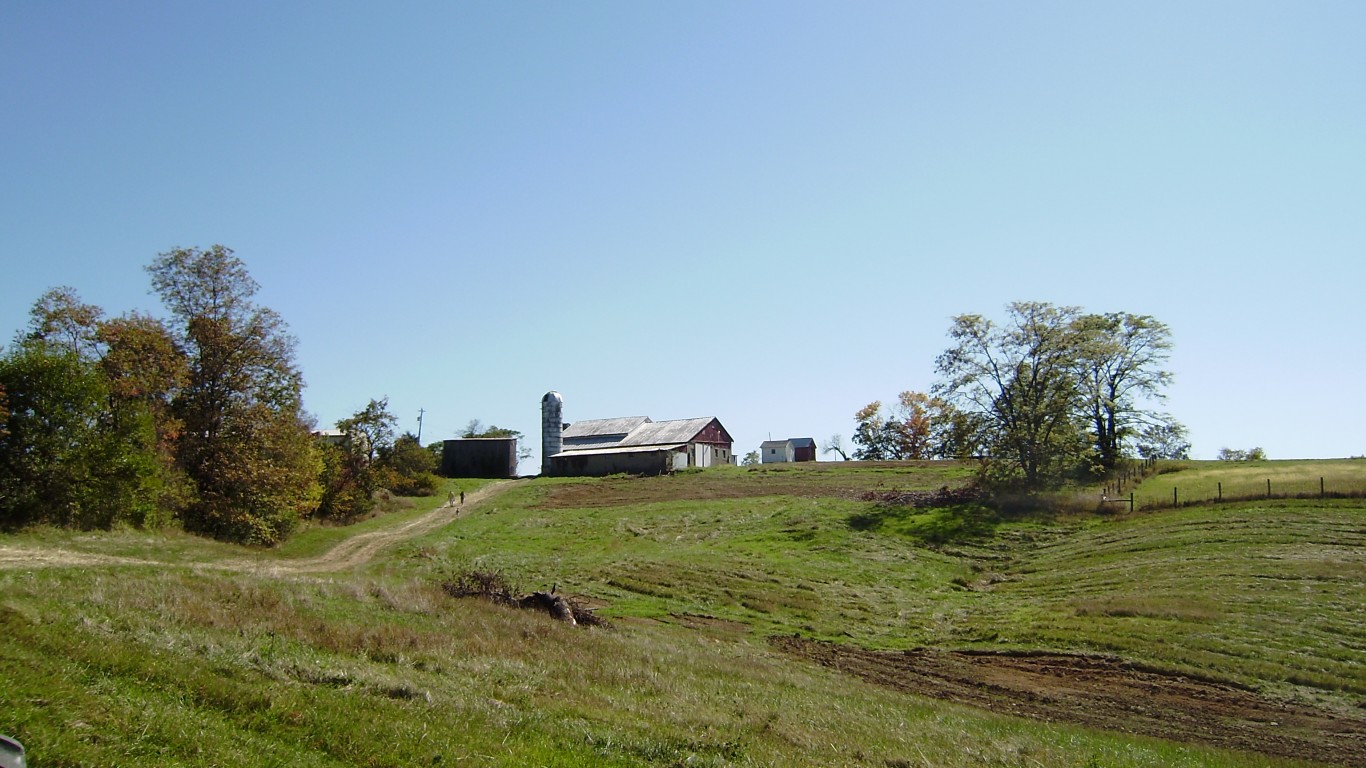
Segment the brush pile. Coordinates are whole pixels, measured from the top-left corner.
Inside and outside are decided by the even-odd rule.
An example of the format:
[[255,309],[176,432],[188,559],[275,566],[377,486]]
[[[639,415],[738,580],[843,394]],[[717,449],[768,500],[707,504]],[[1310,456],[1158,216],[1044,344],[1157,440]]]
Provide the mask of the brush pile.
[[606,626],[607,622],[568,596],[557,594],[554,587],[550,592],[538,591],[518,596],[519,591],[500,571],[463,571],[441,585],[448,595],[457,598],[481,598],[499,605],[542,611],[563,622],[573,625]]
[[941,507],[948,507],[980,501],[982,494],[978,488],[970,486],[955,488],[944,486],[937,490],[931,491],[902,491],[896,490],[886,491],[870,490],[860,495],[860,500],[892,506],[909,506],[918,508]]

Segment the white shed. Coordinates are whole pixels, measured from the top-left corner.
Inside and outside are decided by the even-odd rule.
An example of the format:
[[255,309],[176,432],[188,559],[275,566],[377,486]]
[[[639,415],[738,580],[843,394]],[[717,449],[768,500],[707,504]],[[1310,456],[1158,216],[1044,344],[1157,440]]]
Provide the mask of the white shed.
[[762,463],[784,463],[794,461],[795,456],[793,446],[789,440],[770,440],[762,443],[760,450]]

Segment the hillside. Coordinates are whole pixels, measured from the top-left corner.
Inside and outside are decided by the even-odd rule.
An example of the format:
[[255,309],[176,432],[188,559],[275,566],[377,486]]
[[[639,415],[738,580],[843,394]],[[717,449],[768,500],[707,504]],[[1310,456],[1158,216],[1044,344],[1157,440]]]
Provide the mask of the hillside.
[[[282,551],[256,552],[171,534],[34,532],[0,539],[0,674],[11,683],[0,695],[0,730],[24,740],[34,765],[221,765],[243,761],[264,765],[842,765],[1253,766],[1318,764],[1365,765],[1366,536],[1360,499],[1245,502],[1124,514],[1005,519],[972,505],[930,509],[865,500],[956,487],[968,470],[929,462],[921,465],[838,465],[719,469],[660,478],[540,479],[485,490],[462,511],[418,508],[348,529],[315,529]],[[524,591],[553,589],[595,609],[609,627],[569,627],[540,614],[450,596],[442,585],[475,571],[499,575]]]

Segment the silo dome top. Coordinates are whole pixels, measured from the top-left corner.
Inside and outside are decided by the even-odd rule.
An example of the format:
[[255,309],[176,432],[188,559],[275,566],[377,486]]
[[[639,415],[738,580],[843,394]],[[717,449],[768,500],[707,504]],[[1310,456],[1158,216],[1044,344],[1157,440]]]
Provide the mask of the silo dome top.
[[563,397],[557,391],[549,391],[543,397],[543,403],[548,403],[553,401],[563,404]]

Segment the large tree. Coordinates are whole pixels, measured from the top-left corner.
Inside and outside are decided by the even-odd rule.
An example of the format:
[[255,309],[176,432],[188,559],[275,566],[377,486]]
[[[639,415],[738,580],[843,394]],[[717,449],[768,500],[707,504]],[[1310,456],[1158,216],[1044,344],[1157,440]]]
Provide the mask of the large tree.
[[977,314],[955,316],[949,334],[955,344],[937,358],[936,369],[942,380],[933,389],[938,396],[975,419],[989,460],[988,465],[998,479],[1037,489],[1060,478],[1084,453],[1085,441],[1077,416],[1082,398],[1075,373],[1076,361],[1080,358],[1079,337],[1073,326],[1082,314],[1076,307],[1059,307],[1043,302],[1019,302],[1009,305],[1007,323],[1000,325]]
[[187,528],[230,540],[263,544],[276,544],[291,531],[300,516],[317,506],[319,465],[301,405],[302,378],[294,362],[295,343],[278,314],[253,302],[259,286],[231,250],[217,244],[207,249],[176,249],[159,255],[148,268],[154,288],[175,320],[177,340],[188,355],[188,377],[171,406],[183,429],[177,444],[177,461],[195,485],[196,496],[183,515]]
[[949,334],[955,344],[936,360],[941,379],[934,391],[958,410],[950,424],[960,453],[969,446],[986,454],[987,467],[997,479],[1017,481],[1031,489],[1057,482],[1073,469],[1112,472],[1137,438],[1146,452],[1183,454],[1184,429],[1171,418],[1144,407],[1161,399],[1172,377],[1163,367],[1171,349],[1170,330],[1154,318],[1126,313],[1085,314],[1077,307],[1061,307],[1042,302],[1019,302],[1008,305],[1006,322],[1000,325],[979,315],[956,316]]
[[1083,400],[1081,407],[1089,426],[1097,461],[1103,471],[1113,471],[1122,459],[1126,442],[1142,433],[1145,427],[1157,427],[1169,423],[1166,418],[1143,406],[1165,398],[1163,388],[1171,382],[1172,374],[1163,368],[1172,347],[1169,327],[1150,316],[1125,313],[1085,314],[1074,323],[1078,336],[1077,374]]

